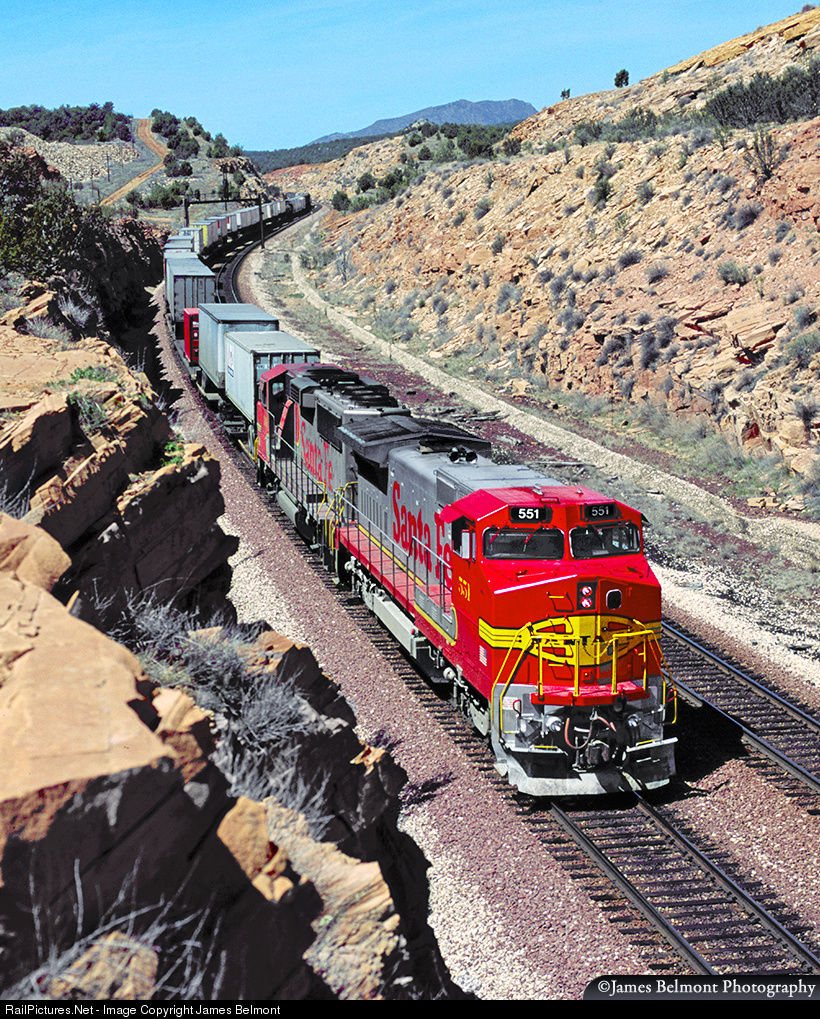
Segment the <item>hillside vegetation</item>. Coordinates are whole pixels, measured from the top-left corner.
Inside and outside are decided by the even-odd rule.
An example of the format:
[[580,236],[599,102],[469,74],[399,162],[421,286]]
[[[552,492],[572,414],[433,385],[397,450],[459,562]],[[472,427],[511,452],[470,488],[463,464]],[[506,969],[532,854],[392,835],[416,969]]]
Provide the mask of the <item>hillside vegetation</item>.
[[56,109],[48,109],[39,105],[33,105],[0,110],[0,126],[14,127],[26,131],[47,141],[87,142],[92,141],[103,142],[117,140],[130,141],[132,137],[130,127],[132,117],[115,111],[110,101],[101,105],[93,103],[85,107],[63,105]]
[[[439,129],[420,146],[409,136],[378,141],[323,167],[275,174],[282,187],[297,185],[339,210],[325,218],[306,256],[326,296],[369,318],[376,331],[458,372],[485,379],[509,396],[548,406],[568,406],[578,415],[672,452],[686,471],[734,483],[734,495],[815,515],[820,514],[820,332],[816,323],[820,306],[820,192],[814,167],[820,122],[814,119],[819,78],[820,12],[812,9],[693,58],[631,86],[562,101],[517,126],[488,156],[472,159]],[[338,193],[350,197],[352,214],[346,213]]]

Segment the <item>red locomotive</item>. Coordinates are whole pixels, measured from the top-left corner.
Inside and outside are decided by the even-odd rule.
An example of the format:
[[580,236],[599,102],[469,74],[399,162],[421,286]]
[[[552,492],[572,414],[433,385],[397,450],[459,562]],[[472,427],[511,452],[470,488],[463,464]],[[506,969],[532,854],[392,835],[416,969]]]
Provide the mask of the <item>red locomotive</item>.
[[449,684],[460,708],[491,742],[498,770],[523,792],[534,795],[596,794],[665,785],[674,774],[674,739],[665,738],[664,723],[675,693],[659,648],[661,610],[659,586],[642,552],[641,513],[589,489],[567,486],[526,466],[492,463],[489,443],[452,424],[415,418],[382,385],[331,364],[278,365],[261,376],[255,433],[260,481],[275,486],[279,503],[302,535],[322,549],[328,566],[346,580],[434,682]]

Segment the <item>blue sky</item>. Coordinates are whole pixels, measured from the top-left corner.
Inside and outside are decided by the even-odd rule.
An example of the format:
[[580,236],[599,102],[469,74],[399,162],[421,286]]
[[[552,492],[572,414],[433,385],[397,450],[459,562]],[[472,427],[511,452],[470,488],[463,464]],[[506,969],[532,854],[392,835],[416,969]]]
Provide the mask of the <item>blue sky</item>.
[[49,107],[111,101],[119,111],[145,117],[155,108],[197,117],[206,129],[250,150],[293,147],[330,133],[357,130],[381,119],[452,101],[518,98],[539,108],[559,100],[562,89],[570,88],[573,96],[612,87],[615,72],[626,67],[632,83],[714,45],[799,11],[799,0],[620,0],[522,0],[506,4],[473,0],[269,0],[41,0],[31,9],[15,0],[1,0],[3,55],[0,65],[0,108],[36,103]]

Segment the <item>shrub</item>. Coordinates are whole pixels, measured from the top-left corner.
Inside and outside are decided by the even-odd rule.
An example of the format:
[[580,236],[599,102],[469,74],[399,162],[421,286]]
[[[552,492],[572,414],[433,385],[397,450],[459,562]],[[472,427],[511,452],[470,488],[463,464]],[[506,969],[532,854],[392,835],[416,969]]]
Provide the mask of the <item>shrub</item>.
[[473,215],[476,220],[482,219],[489,211],[492,206],[491,200],[487,196],[483,196],[477,203],[474,209]]
[[625,69],[621,69],[616,74],[614,80],[614,84],[616,88],[626,87],[629,83],[629,72]]
[[95,366],[90,366],[80,367],[74,370],[70,377],[69,382],[74,383],[84,380],[88,380],[100,382],[115,382],[119,380],[119,375],[115,369],[100,365]]
[[19,487],[12,484],[7,478],[0,480],[0,512],[17,519],[24,517],[30,509],[30,497],[29,493],[34,476],[34,467],[32,473],[26,482]]
[[504,239],[501,234],[497,234],[491,245],[492,252],[496,255],[500,254],[503,249],[504,245]]
[[376,181],[373,175],[370,171],[366,171],[357,179],[357,190],[360,192],[365,192],[376,187]]
[[604,206],[613,192],[613,186],[611,180],[607,177],[599,177],[595,182],[590,193],[590,199],[595,208],[600,208]]
[[342,190],[337,190],[332,197],[332,206],[336,211],[345,212],[349,210],[351,205],[351,201],[350,198],[346,192]]
[[667,315],[661,317],[657,322],[655,326],[655,330],[660,347],[664,348],[668,347],[675,335],[675,331],[678,323],[674,317]]
[[740,206],[735,213],[733,219],[735,228],[738,230],[744,229],[756,220],[762,210],[762,205],[756,202],[747,202]]
[[657,262],[646,268],[646,273],[647,281],[651,284],[657,283],[668,276],[670,271],[668,263]]
[[654,197],[655,193],[654,188],[650,182],[645,181],[640,183],[636,187],[636,192],[640,205],[646,205]]
[[820,350],[820,333],[814,332],[795,337],[784,346],[783,355],[787,363],[793,362],[801,369],[806,369],[814,357]]
[[50,319],[38,316],[38,317],[27,319],[25,324],[26,332],[30,335],[45,339],[51,339],[59,341],[63,346],[67,346],[72,340],[72,336],[66,328],[51,321]]
[[239,628],[220,627],[217,620],[206,630],[196,631],[197,621],[191,614],[185,614],[144,594],[131,598],[119,631],[111,634],[134,650],[148,675],[161,684],[189,689],[203,708],[224,715],[231,735],[253,749],[266,751],[296,732],[306,731],[312,724],[292,683],[282,683],[261,664],[252,664],[249,656],[251,636]]
[[794,318],[798,329],[802,331],[806,329],[816,321],[817,317],[817,313],[814,308],[803,305],[799,305],[794,311]]
[[652,330],[649,330],[640,336],[640,352],[639,361],[641,368],[646,369],[658,358],[660,353],[657,346],[656,337]]
[[796,415],[802,422],[807,432],[820,415],[820,407],[813,399],[806,402],[800,401],[795,403],[794,407]]
[[550,291],[553,303],[557,305],[558,301],[566,286],[566,278],[562,275],[558,275],[553,278],[550,283]]
[[744,391],[753,389],[757,381],[757,377],[755,373],[752,369],[745,369],[733,382],[734,388],[739,391]]
[[820,92],[820,67],[815,59],[806,68],[790,64],[779,78],[773,79],[767,74],[756,73],[745,82],[736,82],[719,91],[708,100],[703,109],[705,114],[716,119],[720,124],[741,128],[751,128],[760,123],[784,123],[790,120],[809,119],[816,114],[818,96]]
[[717,271],[720,278],[725,284],[736,284],[742,286],[748,283],[751,277],[749,268],[746,266],[741,266],[732,260],[723,262],[718,265]]
[[580,310],[570,307],[558,316],[558,321],[568,333],[572,333],[578,329],[583,323],[585,319],[585,315]]
[[609,362],[613,355],[618,354],[623,351],[625,344],[624,338],[620,336],[612,336],[605,341],[596,360],[596,365],[600,367]]
[[88,435],[93,432],[97,432],[104,428],[109,422],[109,413],[104,403],[91,395],[76,393],[69,396],[69,402],[77,408],[80,424],[83,431]]
[[508,282],[504,282],[500,287],[496,305],[498,314],[506,311],[512,303],[517,303],[521,300],[522,292],[519,288]]
[[618,259],[618,264],[620,268],[623,268],[637,264],[642,260],[642,253],[639,249],[631,248],[623,252]]
[[758,183],[763,183],[772,177],[776,168],[783,162],[787,149],[787,145],[778,149],[770,133],[761,131],[756,131],[754,136],[752,147],[744,152],[744,160],[755,176]]

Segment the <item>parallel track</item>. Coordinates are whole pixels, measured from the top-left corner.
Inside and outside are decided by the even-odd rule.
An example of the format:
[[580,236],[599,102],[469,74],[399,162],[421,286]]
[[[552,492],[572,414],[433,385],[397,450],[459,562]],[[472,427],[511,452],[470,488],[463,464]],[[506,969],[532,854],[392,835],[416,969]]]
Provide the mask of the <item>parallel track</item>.
[[[695,973],[820,974],[820,960],[812,948],[799,939],[805,928],[790,931],[768,908],[729,876],[725,869],[699,849],[658,810],[638,797],[634,806],[602,807],[567,811],[553,803],[549,812],[584,855],[592,859]],[[545,841],[555,838],[551,832]]]
[[785,696],[730,662],[692,636],[667,622],[664,626],[664,651],[680,693],[693,704],[706,707],[738,727],[742,739],[767,761],[782,771],[779,783],[785,793],[813,812],[820,811],[820,720],[805,709],[795,704]]

